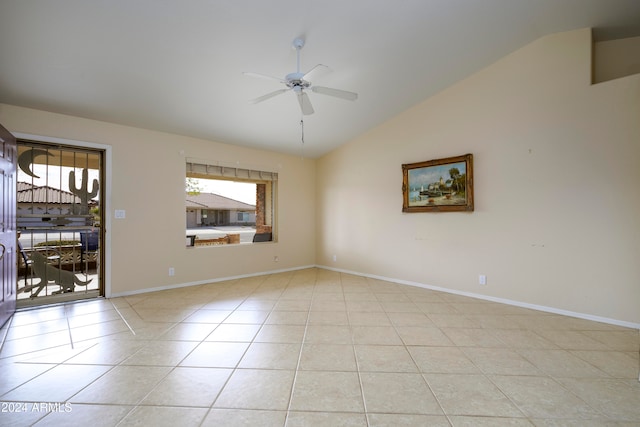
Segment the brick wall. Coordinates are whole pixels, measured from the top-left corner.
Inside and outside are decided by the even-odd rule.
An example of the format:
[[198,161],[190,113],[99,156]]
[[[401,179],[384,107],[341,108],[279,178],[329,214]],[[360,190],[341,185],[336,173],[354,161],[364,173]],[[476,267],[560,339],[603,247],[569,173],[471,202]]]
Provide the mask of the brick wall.
[[265,224],[266,195],[266,184],[256,184],[256,233],[269,233],[272,231],[272,227]]

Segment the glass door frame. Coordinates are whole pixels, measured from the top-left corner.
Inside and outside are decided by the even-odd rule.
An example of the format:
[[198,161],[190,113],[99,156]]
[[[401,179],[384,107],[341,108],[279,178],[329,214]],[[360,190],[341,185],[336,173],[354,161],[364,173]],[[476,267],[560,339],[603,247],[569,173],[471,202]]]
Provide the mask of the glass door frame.
[[111,199],[112,169],[113,149],[111,145],[82,141],[15,132],[14,134],[19,143],[21,141],[31,141],[39,143],[57,145],[67,147],[71,149],[76,148],[88,150],[95,150],[102,151],[102,160],[100,182],[100,214],[101,220],[100,224],[101,242],[100,252],[102,261],[100,265],[102,281],[101,285],[102,289],[102,296],[108,298],[112,297],[111,274],[111,230],[113,214]]

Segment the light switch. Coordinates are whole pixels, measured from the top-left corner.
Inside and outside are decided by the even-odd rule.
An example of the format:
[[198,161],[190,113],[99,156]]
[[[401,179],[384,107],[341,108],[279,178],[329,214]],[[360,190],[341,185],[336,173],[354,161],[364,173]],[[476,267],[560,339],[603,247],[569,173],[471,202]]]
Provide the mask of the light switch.
[[125,210],[115,210],[115,211],[114,215],[116,219],[124,219],[126,215],[125,214]]

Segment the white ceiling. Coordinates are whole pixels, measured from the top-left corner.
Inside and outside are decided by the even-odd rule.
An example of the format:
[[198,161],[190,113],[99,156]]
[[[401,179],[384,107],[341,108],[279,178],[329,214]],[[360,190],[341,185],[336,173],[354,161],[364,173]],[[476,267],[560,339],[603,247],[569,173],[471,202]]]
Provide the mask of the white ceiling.
[[[191,0],[0,0],[0,102],[229,143],[312,157],[320,156],[539,37],[556,32],[593,26],[596,39],[608,39],[640,35],[640,0]],[[247,70],[280,78],[296,70],[296,56],[291,44],[295,37],[305,37],[306,45],[302,50],[301,70],[306,71],[321,62],[332,69],[312,83],[357,92],[360,98],[353,102],[314,93],[309,94],[316,113],[304,118],[305,143],[302,149],[300,126],[301,113],[295,95],[290,92],[255,105],[247,101],[280,88],[278,82],[243,75]]]

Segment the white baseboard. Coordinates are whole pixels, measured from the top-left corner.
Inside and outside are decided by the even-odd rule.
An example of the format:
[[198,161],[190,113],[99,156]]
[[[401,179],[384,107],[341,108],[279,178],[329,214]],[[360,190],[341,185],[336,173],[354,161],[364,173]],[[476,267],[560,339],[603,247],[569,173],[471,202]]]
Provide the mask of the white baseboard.
[[280,273],[300,270],[317,267],[314,265],[307,265],[309,266],[304,266],[285,269],[273,270],[248,274],[233,276],[209,279],[198,281],[175,284],[160,287],[146,288],[138,290],[127,291],[118,293],[112,293],[108,298],[112,298],[136,295],[152,292],[175,289],[207,284],[253,277]]
[[583,319],[640,330],[640,323],[636,323],[609,318],[560,309],[501,298],[467,292],[415,282],[375,275],[334,268],[328,266],[316,265],[317,269],[318,268],[380,280],[432,290],[439,291],[484,300],[515,306],[545,312]]
[[576,312],[550,307],[468,292],[399,279],[342,269],[321,265],[308,265],[293,268],[274,270],[241,275],[224,277],[169,285],[165,286],[141,289],[111,294],[110,298],[122,297],[166,290],[175,289],[239,279],[272,274],[301,270],[311,268],[317,268],[385,281],[453,294],[489,301],[545,312],[588,320],[640,330],[640,323],[636,323],[615,319]]

